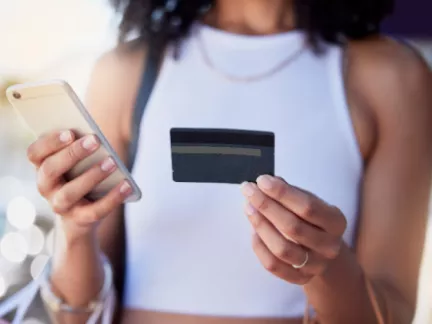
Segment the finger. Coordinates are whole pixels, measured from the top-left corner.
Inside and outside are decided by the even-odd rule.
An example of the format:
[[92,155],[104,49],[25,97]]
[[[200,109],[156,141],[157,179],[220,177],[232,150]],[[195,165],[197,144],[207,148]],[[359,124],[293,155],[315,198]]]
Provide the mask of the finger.
[[[86,157],[92,154],[99,146],[99,142],[95,135],[88,135],[74,142],[60,151],[48,157],[41,165],[38,174],[38,181],[41,182],[41,187],[48,186],[46,187],[51,187],[58,182],[60,178],[79,162]],[[45,192],[44,188],[41,189]]]
[[128,181],[124,180],[118,185],[114,188],[104,197],[89,205],[79,208],[76,213],[77,217],[77,222],[81,224],[87,224],[96,222],[101,220],[122,204],[129,196],[132,192],[132,188]]
[[265,269],[275,275],[284,280],[294,284],[303,285],[307,283],[311,278],[312,276],[306,275],[295,269],[290,265],[283,262],[272,254],[258,235],[254,233],[252,243],[253,249],[259,260]]
[[242,186],[243,192],[253,207],[269,220],[272,225],[286,238],[304,246],[328,258],[332,259],[336,257],[339,251],[340,245],[340,240],[338,236],[331,235],[316,227],[307,223],[277,202],[263,193],[254,183],[249,183]]
[[97,165],[94,166],[83,174],[65,184],[52,198],[52,204],[54,212],[58,214],[64,213],[71,209],[75,204],[89,194],[94,187],[108,177],[111,173],[115,171],[117,167],[114,161],[110,156]]
[[290,185],[280,178],[279,178],[266,175],[258,177],[257,182],[258,186],[265,194],[279,202],[282,205],[306,221],[325,230],[330,233],[336,235],[342,235],[345,230],[346,224],[345,218],[338,209],[328,204],[311,193],[305,191]]
[[245,211],[256,233],[271,253],[280,260],[292,266],[295,265],[300,265],[305,262],[306,254],[307,252],[308,254],[307,264],[298,270],[306,274],[315,275],[322,273],[326,263],[324,258],[312,251],[307,251],[299,245],[288,240],[281,235],[268,220],[249,204],[245,207]]
[[41,137],[29,146],[27,150],[27,157],[35,166],[39,167],[42,162],[49,156],[59,151],[64,148],[71,143],[72,143],[75,137],[74,133],[69,130],[54,132],[47,135]]
[[286,263],[293,265],[301,264],[304,260],[305,252],[301,246],[293,242],[288,240],[259,212],[249,203],[245,206],[245,211],[255,231],[272,254]]

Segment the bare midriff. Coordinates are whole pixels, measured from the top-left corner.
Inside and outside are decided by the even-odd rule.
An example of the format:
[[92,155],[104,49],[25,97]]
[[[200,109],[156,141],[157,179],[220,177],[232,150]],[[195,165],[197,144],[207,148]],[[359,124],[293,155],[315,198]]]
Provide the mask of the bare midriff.
[[121,324],[135,324],[139,323],[146,324],[302,324],[302,318],[293,319],[257,318],[259,319],[249,318],[214,317],[206,316],[200,316],[168,313],[126,309],[123,313]]

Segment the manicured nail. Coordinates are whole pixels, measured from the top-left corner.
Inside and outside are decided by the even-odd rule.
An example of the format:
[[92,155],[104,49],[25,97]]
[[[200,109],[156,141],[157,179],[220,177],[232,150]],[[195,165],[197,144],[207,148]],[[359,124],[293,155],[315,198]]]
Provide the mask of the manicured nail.
[[245,206],[245,211],[247,215],[253,215],[257,212],[255,208],[249,203]]
[[128,181],[124,181],[120,188],[120,192],[124,195],[126,195],[130,193],[132,188],[131,187],[131,186]]
[[93,135],[89,135],[84,139],[82,143],[82,147],[87,150],[90,151],[94,150],[97,147],[98,143],[96,137]]
[[253,196],[256,190],[254,185],[253,184],[248,182],[244,182],[243,184],[242,182],[241,189],[242,193],[247,197],[249,197]]
[[266,190],[270,190],[272,189],[274,184],[274,180],[271,176],[267,175],[263,175],[259,177],[258,176],[257,182],[260,187]]
[[59,138],[62,143],[67,143],[71,141],[72,139],[72,135],[70,131],[64,131],[60,133]]
[[101,167],[102,171],[107,172],[109,172],[113,171],[116,167],[116,165],[114,161],[111,157],[107,157],[109,158],[105,159],[101,165]]

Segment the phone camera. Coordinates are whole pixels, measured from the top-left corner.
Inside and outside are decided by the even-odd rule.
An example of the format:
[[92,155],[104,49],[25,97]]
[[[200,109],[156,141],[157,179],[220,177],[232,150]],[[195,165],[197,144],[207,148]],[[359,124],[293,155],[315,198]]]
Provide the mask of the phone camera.
[[21,94],[17,92],[13,92],[13,97],[16,99],[21,99]]

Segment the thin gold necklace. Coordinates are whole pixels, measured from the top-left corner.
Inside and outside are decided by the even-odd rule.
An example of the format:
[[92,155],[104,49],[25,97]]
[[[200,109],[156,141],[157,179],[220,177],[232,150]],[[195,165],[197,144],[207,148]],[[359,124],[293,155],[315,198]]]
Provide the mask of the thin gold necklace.
[[212,61],[210,57],[203,41],[201,37],[201,33],[198,33],[198,41],[201,54],[206,65],[215,72],[221,76],[233,82],[247,83],[259,81],[266,78],[270,77],[277,73],[281,71],[290,64],[294,61],[302,54],[306,47],[306,41],[303,42],[299,49],[283,60],[275,66],[269,70],[256,75],[250,76],[235,76],[223,71],[217,67]]

